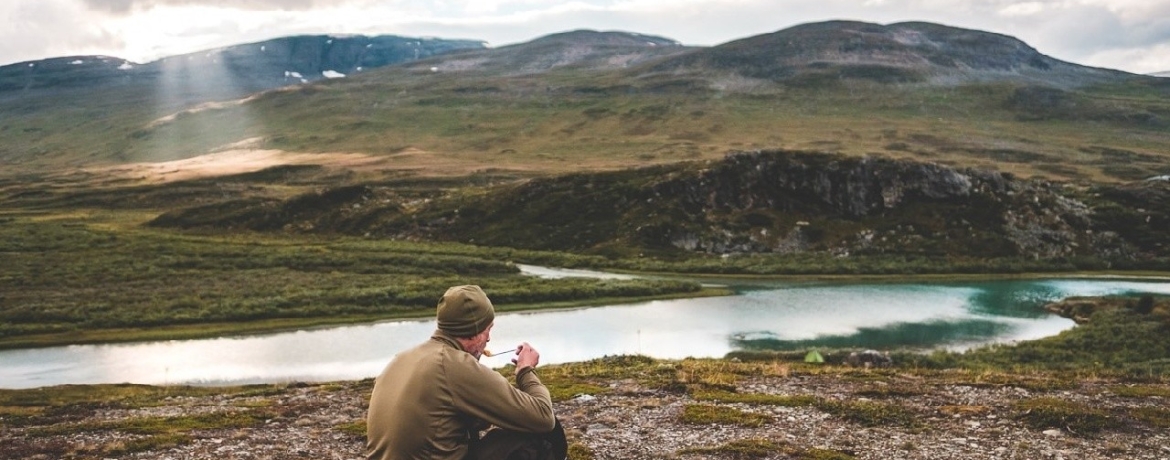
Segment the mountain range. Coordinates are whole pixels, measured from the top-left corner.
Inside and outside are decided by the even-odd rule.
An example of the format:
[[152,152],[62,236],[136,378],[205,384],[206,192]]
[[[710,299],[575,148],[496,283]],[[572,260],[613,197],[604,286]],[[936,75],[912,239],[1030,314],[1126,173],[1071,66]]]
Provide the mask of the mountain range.
[[823,74],[844,72],[845,76],[904,82],[928,79],[962,81],[1017,79],[1079,86],[1122,76],[1123,72],[1083,67],[1047,57],[1017,39],[1003,35],[918,22],[883,25],[844,21],[834,21],[802,25],[769,34],[745,38],[710,48],[685,47],[667,38],[631,33],[580,30],[550,35],[517,45],[489,50],[483,41],[391,36],[327,35],[286,37],[169,57],[142,64],[111,56],[71,56],[0,66],[0,92],[99,86],[110,84],[149,84],[156,80],[221,79],[226,91],[187,101],[196,103],[226,97],[235,97],[277,87],[345,75],[457,51],[478,50],[483,52],[444,61],[443,70],[492,69],[504,74],[538,73],[560,66],[602,68],[628,67],[651,57],[667,56],[693,50],[697,52],[653,66],[650,70],[679,72],[719,69],[746,76],[778,81],[804,73]]
[[7,206],[23,209],[128,211],[159,227],[349,234],[398,239],[440,240],[625,256],[700,252],[721,255],[752,253],[858,255],[939,260],[1062,260],[1045,268],[1161,267],[1167,256],[1165,229],[1170,210],[1170,80],[1060,62],[1009,36],[918,22],[884,25],[835,21],[808,24],[710,47],[686,47],[668,38],[625,32],[570,31],[496,49],[478,42],[371,37],[293,37],[136,65],[112,58],[72,57],[0,68],[0,194]]
[[[111,57],[67,57],[0,67],[1,163],[51,169],[63,166],[179,160],[239,146],[295,152],[348,152],[385,157],[405,151],[444,155],[496,168],[501,162],[482,160],[482,152],[514,152],[521,163],[560,161],[603,169],[638,158],[651,163],[714,157],[745,147],[816,149],[855,154],[882,152],[896,156],[940,156],[972,166],[989,165],[1000,158],[1054,159],[1108,149],[1161,155],[1170,86],[1162,79],[1076,65],[1050,58],[1013,37],[919,22],[882,25],[843,20],[802,25],[711,47],[687,47],[667,38],[624,32],[571,31],[501,48],[486,48],[481,41],[351,36],[290,37],[135,64]],[[1140,142],[1114,128],[1153,132]],[[1070,124],[1109,131],[1090,139],[1080,138],[1086,130]],[[1051,174],[1061,167],[1029,168],[1028,174]],[[1100,174],[1064,167],[1067,176]],[[1001,122],[1020,132],[1005,139]]]

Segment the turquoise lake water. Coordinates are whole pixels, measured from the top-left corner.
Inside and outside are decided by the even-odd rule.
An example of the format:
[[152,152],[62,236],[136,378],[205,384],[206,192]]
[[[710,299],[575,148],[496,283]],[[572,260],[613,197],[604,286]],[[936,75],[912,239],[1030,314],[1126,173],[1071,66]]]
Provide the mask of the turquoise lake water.
[[[500,314],[497,318],[490,347],[501,351],[527,340],[541,353],[543,363],[571,362],[618,354],[640,354],[658,358],[719,357],[731,351],[746,349],[802,350],[813,347],[856,347],[882,350],[900,347],[961,350],[981,345],[1034,339],[1054,335],[1075,326],[1072,321],[1043,312],[1042,304],[1067,297],[1135,293],[1170,293],[1170,279],[1040,279],[944,283],[793,283],[737,281],[735,296],[659,301],[545,312]],[[55,347],[36,349],[0,351],[0,388],[27,388],[62,384],[129,383],[156,384],[220,384],[358,379],[376,376],[395,353],[428,338],[435,327],[434,320],[388,322],[270,334],[211,339]],[[533,276],[593,276],[585,272],[523,267]],[[485,364],[495,367],[507,364],[507,357],[482,358]]]

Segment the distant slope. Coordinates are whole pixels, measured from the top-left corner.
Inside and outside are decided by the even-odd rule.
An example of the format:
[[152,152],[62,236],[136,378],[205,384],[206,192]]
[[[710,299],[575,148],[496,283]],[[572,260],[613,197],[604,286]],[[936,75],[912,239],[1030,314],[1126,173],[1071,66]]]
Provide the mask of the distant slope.
[[[582,31],[554,35],[505,48],[454,53],[383,69],[355,79],[332,82],[311,93],[270,93],[248,105],[270,114],[268,147],[285,150],[381,152],[392,158],[464,165],[473,169],[565,172],[718,157],[729,151],[755,147],[818,150],[859,155],[877,153],[1069,179],[1130,180],[1165,174],[1170,154],[1170,86],[1166,80],[1052,61],[1011,37],[921,23],[889,26],[847,22],[831,22],[804,26],[708,48],[649,46],[641,35]],[[917,46],[900,44],[889,35],[915,37]],[[858,38],[857,28],[867,31],[855,45],[845,46],[845,37]],[[306,124],[310,111],[329,113]],[[422,173],[447,174],[445,170],[421,168]]]
[[1150,74],[1151,76],[1162,77],[1170,77],[1170,71],[1165,71],[1163,72],[1158,72]]
[[803,84],[823,84],[842,79],[870,80],[885,83],[925,82],[947,84],[987,81],[1015,81],[1065,87],[1077,87],[1125,78],[1124,72],[1079,66],[1045,56],[1018,39],[998,34],[921,22],[909,22],[886,25],[847,21],[831,21],[801,25],[773,33],[745,38],[665,61],[655,66],[652,70],[678,72],[732,72],[749,78]]
[[[721,157],[728,151],[759,149],[813,150],[858,156],[874,154],[1078,181],[1123,181],[1170,174],[1170,80],[1078,66],[1051,59],[1012,37],[925,23],[883,25],[837,21],[800,26],[708,48],[689,48],[664,38],[623,32],[571,31],[497,49],[470,48],[355,73],[329,59],[298,59],[312,64],[299,71],[283,62],[303,48],[249,45],[239,52],[280,56],[265,64],[265,78],[288,81],[330,69],[349,77],[288,86],[259,93],[246,92],[263,84],[208,78],[163,79],[158,86],[112,85],[97,91],[81,85],[57,90],[0,91],[0,163],[50,169],[90,164],[172,160],[243,148],[305,153],[360,153],[379,157],[392,174],[444,176],[487,173],[513,177],[587,170],[605,170]],[[183,105],[208,91],[247,95],[197,106]],[[212,52],[183,58],[239,62]],[[325,42],[315,40],[304,55],[318,56]],[[368,44],[357,44],[347,49],[360,55]]]

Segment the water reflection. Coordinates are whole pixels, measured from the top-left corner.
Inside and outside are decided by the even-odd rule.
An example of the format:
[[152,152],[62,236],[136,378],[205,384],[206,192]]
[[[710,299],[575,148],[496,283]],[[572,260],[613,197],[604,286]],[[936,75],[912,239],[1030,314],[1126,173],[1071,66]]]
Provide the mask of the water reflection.
[[[1073,326],[1072,321],[1046,314],[1038,307],[1044,302],[1074,295],[1099,295],[1141,292],[1170,294],[1170,282],[1150,280],[1012,280],[989,282],[929,284],[776,284],[743,288],[734,296],[649,302],[553,312],[499,314],[493,333],[492,349],[506,349],[526,340],[537,347],[545,363],[580,361],[608,355],[641,354],[659,358],[718,357],[738,349],[790,349],[850,347],[884,349],[899,347],[963,349],[989,343],[1019,341],[1054,335]],[[0,388],[24,388],[71,383],[220,384],[357,379],[375,376],[394,354],[427,338],[435,328],[434,320],[400,321],[231,338],[0,351]],[[507,357],[485,358],[485,365],[500,366],[508,363]]]
[[855,333],[823,336],[811,339],[799,340],[780,340],[765,332],[754,334],[744,334],[733,337],[735,347],[750,350],[799,350],[813,348],[869,348],[886,349],[903,347],[918,348],[926,348],[935,346],[940,343],[967,344],[977,341],[981,338],[1001,335],[1012,330],[1014,326],[1008,323],[982,319],[971,319],[955,321],[938,321],[922,323],[901,323],[882,328],[860,328]]
[[1068,296],[1059,287],[1044,282],[1024,281],[994,281],[978,283],[970,286],[976,288],[976,294],[971,299],[971,309],[976,312],[992,315],[1025,318],[1037,318],[1047,315],[1041,307],[1045,304]]
[[1071,279],[1055,279],[1053,280],[1015,280],[974,283],[965,285],[977,289],[977,294],[971,298],[973,311],[999,316],[1009,316],[1023,318],[1039,318],[1047,315],[1041,307],[1045,304],[1064,298],[1076,296],[1094,296],[1127,295],[1146,293],[1170,294],[1170,284],[1158,282],[1123,280],[1098,280],[1099,282]]

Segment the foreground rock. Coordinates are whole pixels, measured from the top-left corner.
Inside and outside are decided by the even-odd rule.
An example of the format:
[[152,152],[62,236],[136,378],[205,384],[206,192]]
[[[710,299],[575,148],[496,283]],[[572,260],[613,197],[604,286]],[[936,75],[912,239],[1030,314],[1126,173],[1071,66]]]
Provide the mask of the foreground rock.
[[[908,371],[810,367],[775,364],[739,377],[734,384],[687,382],[663,386],[625,377],[589,383],[590,394],[564,395],[555,405],[569,432],[573,459],[730,458],[955,459],[1170,459],[1169,409],[1170,387],[1167,383],[1128,384],[1102,379],[1067,379],[958,372],[925,373]],[[45,390],[0,393],[0,458],[20,459],[95,458],[144,459],[354,459],[362,457],[364,417],[372,382],[368,381],[253,387],[201,394],[207,389],[158,389],[159,397],[58,405],[29,401]],[[733,415],[713,423],[698,422],[690,415],[695,408]],[[667,374],[690,375],[687,361],[653,364]],[[558,368],[550,368],[549,380],[558,380]]]

